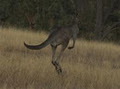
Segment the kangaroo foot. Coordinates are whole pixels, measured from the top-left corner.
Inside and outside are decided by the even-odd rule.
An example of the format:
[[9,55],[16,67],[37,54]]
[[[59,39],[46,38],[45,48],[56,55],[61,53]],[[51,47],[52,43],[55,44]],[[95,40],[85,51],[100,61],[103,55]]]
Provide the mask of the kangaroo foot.
[[58,74],[62,73],[62,70],[60,66],[57,62],[53,61],[52,62],[52,63],[54,66]]
[[59,69],[57,68],[56,70],[58,74],[61,74],[62,73],[62,69],[60,67]]

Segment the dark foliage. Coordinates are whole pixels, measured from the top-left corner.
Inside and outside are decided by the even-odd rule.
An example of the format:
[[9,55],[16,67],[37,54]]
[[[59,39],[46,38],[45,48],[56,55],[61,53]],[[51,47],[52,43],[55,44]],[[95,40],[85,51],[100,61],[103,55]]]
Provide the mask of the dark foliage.
[[[75,16],[77,13],[77,16],[79,19],[80,37],[82,37],[86,39],[90,39],[105,40],[103,39],[109,40],[113,40],[118,42],[120,39],[120,27],[119,29],[120,23],[120,1],[118,0],[0,0],[0,25],[5,27],[8,26],[12,26],[24,28],[29,28],[33,30],[44,30],[48,31],[55,27],[64,26],[69,26],[71,23],[72,16]],[[101,3],[101,5],[99,1],[103,1]],[[101,8],[101,9],[99,8],[100,6]]]

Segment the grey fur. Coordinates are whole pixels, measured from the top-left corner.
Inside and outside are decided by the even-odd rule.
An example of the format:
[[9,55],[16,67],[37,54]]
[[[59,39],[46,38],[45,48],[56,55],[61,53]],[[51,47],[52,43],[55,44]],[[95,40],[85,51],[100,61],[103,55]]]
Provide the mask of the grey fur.
[[[25,43],[23,44],[28,48],[34,50],[38,50],[45,47],[50,44],[52,49],[52,63],[55,67],[58,74],[60,74],[62,71],[61,66],[59,64],[59,60],[64,51],[68,45],[70,39],[72,38],[73,40],[73,45],[67,48],[70,49],[74,48],[76,39],[79,32],[78,24],[76,23],[78,23],[77,19],[75,20],[74,21],[74,22],[71,26],[67,27],[59,27],[54,30],[48,37],[47,40],[42,43],[43,44],[37,45],[29,45]],[[57,46],[58,46],[61,45],[61,50],[57,58],[55,58],[55,54]]]

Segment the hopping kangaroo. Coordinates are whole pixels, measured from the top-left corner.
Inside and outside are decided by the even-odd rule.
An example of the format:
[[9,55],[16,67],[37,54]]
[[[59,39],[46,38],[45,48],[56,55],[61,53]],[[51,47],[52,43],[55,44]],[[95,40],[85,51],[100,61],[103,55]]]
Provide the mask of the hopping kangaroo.
[[[74,48],[76,39],[77,37],[78,32],[79,34],[78,22],[77,17],[74,21],[74,22],[71,26],[67,27],[61,27],[57,28],[48,36],[47,40],[46,40],[42,43],[38,45],[29,45],[25,43],[24,44],[28,49],[37,50],[38,50],[45,47],[50,44],[52,49],[52,63],[55,67],[56,70],[58,74],[62,73],[62,70],[60,65],[59,64],[59,60],[64,51],[68,45],[70,39],[72,38],[73,40],[73,45],[67,48],[70,49]],[[58,56],[56,57],[58,58],[55,58],[55,54],[57,46],[58,46],[61,45],[61,50]]]

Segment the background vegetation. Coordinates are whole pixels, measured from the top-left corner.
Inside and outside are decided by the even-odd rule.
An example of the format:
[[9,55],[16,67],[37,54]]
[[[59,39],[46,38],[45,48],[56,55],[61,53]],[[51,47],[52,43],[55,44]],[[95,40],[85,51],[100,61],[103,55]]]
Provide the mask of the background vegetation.
[[66,49],[62,58],[60,61],[63,71],[62,75],[58,75],[55,70],[53,65],[51,63],[51,53],[50,46],[38,51],[31,51],[24,47],[23,42],[24,40],[28,43],[36,43],[44,41],[47,37],[46,38],[46,33],[38,33],[27,31],[21,31],[21,29],[10,28],[8,29],[0,29],[0,89],[120,89],[120,59],[119,61],[120,55],[120,46],[110,43],[103,43],[88,41],[81,40],[77,40],[76,45],[76,47],[72,50],[70,50]]
[[73,15],[77,14],[80,21],[79,24],[80,32],[80,36],[86,39],[91,40],[89,39],[101,40],[105,40],[114,41],[118,43],[120,42],[120,0],[0,0],[0,24],[2,27],[6,27],[13,26],[23,28],[29,28],[33,30],[37,30],[41,31],[42,30],[40,29],[48,31],[53,29],[50,29],[57,26],[69,26],[71,18]]

